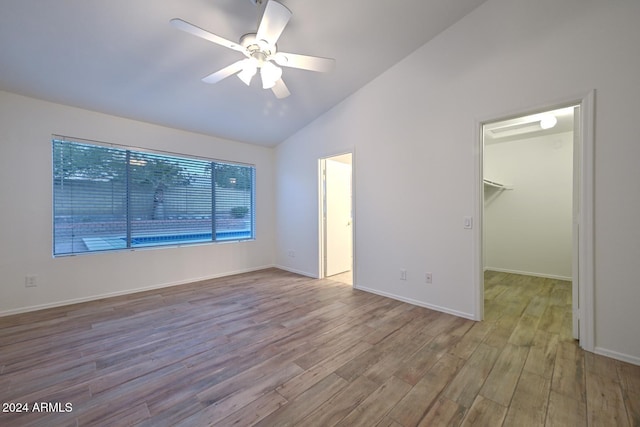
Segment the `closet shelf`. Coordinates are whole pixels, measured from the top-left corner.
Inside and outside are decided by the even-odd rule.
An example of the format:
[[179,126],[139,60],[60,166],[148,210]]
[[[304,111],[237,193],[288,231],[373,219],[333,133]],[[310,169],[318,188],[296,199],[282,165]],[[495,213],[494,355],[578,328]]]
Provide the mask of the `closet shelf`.
[[511,190],[514,188],[511,186],[507,185],[494,181],[486,179],[483,180],[484,184],[485,185],[500,189],[501,190]]

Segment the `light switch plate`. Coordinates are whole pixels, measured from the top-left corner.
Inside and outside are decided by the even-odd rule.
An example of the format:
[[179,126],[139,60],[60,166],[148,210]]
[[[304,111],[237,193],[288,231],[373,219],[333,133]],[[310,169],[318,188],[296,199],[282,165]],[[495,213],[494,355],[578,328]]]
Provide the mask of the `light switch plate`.
[[464,217],[464,228],[467,229],[472,229],[473,227],[473,219],[471,216],[468,216]]

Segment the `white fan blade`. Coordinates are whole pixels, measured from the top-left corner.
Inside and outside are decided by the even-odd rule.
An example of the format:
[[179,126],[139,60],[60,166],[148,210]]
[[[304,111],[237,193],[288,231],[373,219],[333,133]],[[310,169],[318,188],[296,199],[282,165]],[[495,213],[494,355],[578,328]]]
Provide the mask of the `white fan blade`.
[[282,79],[279,79],[272,88],[271,88],[275,96],[279,99],[285,98],[289,96],[290,92]]
[[267,4],[255,38],[259,40],[263,40],[272,45],[275,45],[285,27],[292,16],[292,12],[281,4],[273,0],[269,0]]
[[217,83],[225,78],[230,76],[242,70],[244,65],[244,60],[240,60],[226,67],[207,76],[202,79],[203,82],[211,84]]
[[311,56],[280,52],[275,54],[275,62],[279,65],[287,67],[295,68],[319,72],[327,72],[332,70],[335,65],[335,59]]
[[220,45],[243,53],[245,52],[245,48],[238,44],[216,35],[178,18],[170,19],[170,24],[174,27],[188,33]]

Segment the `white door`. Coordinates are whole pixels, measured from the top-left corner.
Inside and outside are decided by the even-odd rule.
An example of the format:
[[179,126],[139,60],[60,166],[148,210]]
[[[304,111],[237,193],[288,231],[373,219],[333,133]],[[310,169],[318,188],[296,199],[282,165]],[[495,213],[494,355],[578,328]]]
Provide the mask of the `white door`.
[[352,168],[350,160],[352,156],[348,155],[348,162],[326,159],[325,168],[325,268],[325,276],[330,276],[352,270],[352,220],[351,182]]

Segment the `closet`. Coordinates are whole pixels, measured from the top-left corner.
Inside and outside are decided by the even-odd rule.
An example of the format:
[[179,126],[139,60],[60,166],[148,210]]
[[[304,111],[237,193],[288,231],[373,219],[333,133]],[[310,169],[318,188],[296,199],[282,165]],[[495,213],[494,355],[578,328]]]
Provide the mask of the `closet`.
[[[489,270],[568,280],[572,278],[572,213],[573,181],[573,107],[486,125],[484,133],[484,250],[485,270]],[[543,120],[550,115],[555,118],[555,124],[545,130]]]

